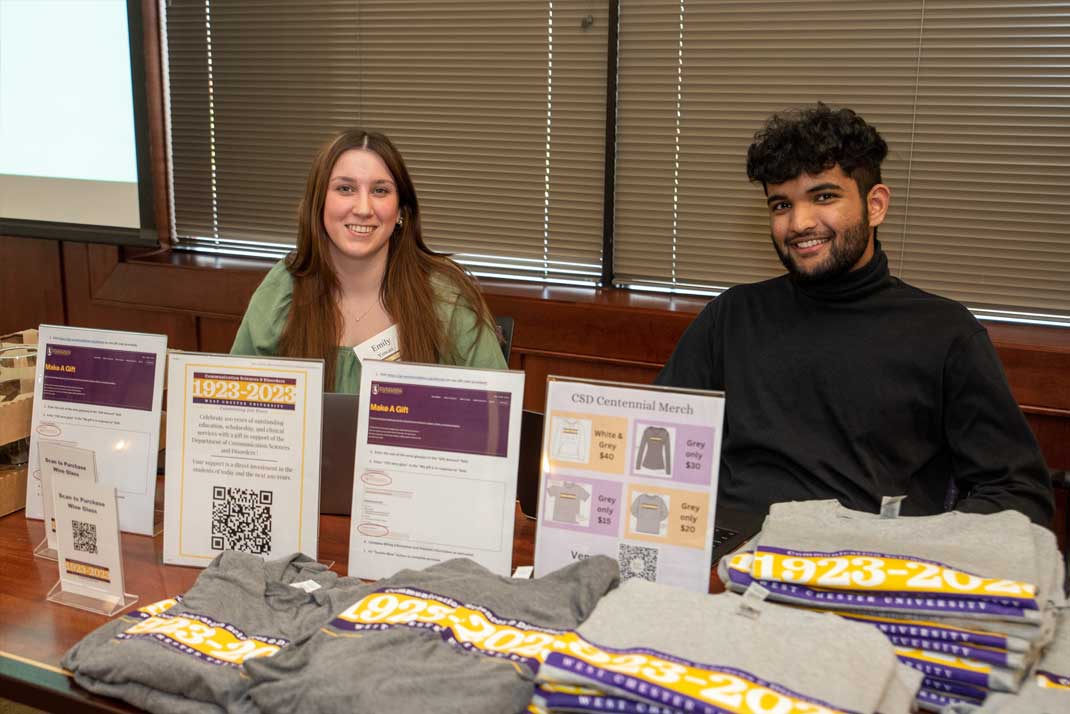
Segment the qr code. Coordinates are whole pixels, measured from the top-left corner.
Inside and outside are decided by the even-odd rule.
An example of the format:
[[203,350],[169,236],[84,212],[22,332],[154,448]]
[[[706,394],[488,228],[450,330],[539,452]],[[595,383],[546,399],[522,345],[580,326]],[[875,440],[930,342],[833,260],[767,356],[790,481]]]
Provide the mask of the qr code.
[[650,581],[656,581],[659,551],[655,548],[620,543],[619,547],[618,558],[621,579],[626,580],[630,578],[639,578]]
[[98,552],[96,524],[92,523],[83,522],[76,520],[72,520],[74,540],[73,550],[86,553],[95,554]]
[[273,491],[214,486],[212,495],[211,549],[220,551],[230,549],[255,554],[265,554],[271,550],[272,509]]

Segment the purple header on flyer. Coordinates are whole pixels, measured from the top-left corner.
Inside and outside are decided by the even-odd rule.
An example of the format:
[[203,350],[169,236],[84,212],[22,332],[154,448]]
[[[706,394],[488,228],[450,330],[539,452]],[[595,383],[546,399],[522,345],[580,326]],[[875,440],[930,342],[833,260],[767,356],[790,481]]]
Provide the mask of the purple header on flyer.
[[372,382],[368,418],[368,443],[380,445],[503,457],[507,457],[511,395],[505,392],[386,382]]
[[241,375],[220,373],[200,372],[194,372],[194,379],[246,382],[251,383],[276,384],[285,385],[296,385],[297,381],[295,378],[289,378],[268,376],[252,375],[245,374]]
[[58,344],[47,345],[42,388],[42,398],[48,400],[106,407],[113,407],[148,411],[152,408],[156,366],[156,355],[152,353]]
[[297,410],[295,405],[297,378],[234,374],[221,374],[206,372],[193,372],[193,392],[192,403],[197,404],[248,407],[292,411]]

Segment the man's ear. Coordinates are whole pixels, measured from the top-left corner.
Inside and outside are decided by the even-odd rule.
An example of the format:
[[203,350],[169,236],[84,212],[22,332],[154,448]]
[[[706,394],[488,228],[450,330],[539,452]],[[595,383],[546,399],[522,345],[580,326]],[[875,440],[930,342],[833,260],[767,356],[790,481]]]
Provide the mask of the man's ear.
[[869,191],[866,198],[868,211],[868,217],[869,227],[873,228],[883,223],[890,205],[891,190],[887,185],[879,183],[873,186]]

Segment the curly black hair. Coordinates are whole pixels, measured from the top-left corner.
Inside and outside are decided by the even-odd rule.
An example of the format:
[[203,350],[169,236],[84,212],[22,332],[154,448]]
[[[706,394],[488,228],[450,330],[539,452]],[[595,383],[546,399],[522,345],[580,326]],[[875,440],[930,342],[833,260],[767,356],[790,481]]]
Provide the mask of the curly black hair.
[[888,154],[887,144],[874,127],[867,124],[858,114],[847,108],[835,110],[819,101],[816,106],[772,115],[755,135],[747,153],[747,174],[751,181],[762,181],[763,188],[791,180],[804,173],[813,174],[820,173],[837,165],[857,183],[861,197],[865,197],[874,185],[881,182],[880,164]]

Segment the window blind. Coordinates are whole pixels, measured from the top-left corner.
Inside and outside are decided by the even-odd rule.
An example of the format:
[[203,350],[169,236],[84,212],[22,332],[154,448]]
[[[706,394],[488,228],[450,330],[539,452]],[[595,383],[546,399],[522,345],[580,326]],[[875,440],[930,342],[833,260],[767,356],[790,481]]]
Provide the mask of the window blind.
[[619,285],[714,293],[734,284],[768,278],[783,272],[770,243],[762,190],[745,179],[745,153],[754,133],[772,112],[819,101],[853,108],[881,131],[891,151],[881,170],[893,193],[891,213],[879,233],[894,273],[913,284],[995,314],[1070,317],[1070,246],[1063,223],[1047,195],[1070,178],[1070,3],[890,1],[885,3],[756,1],[714,3],[679,0],[621,0],[614,272]]
[[425,236],[432,249],[449,252],[479,274],[594,284],[601,274],[607,11],[578,2],[319,1],[176,1],[166,6],[176,234],[182,244],[235,251],[284,250],[295,241],[297,207],[315,150],[335,131],[355,126],[384,132],[397,144],[413,176],[421,206]]
[[903,279],[977,307],[1070,315],[1070,242],[1066,222],[1051,191],[1070,183],[1070,3],[999,2],[927,2],[924,9],[909,182],[905,192],[903,247],[893,264]]

